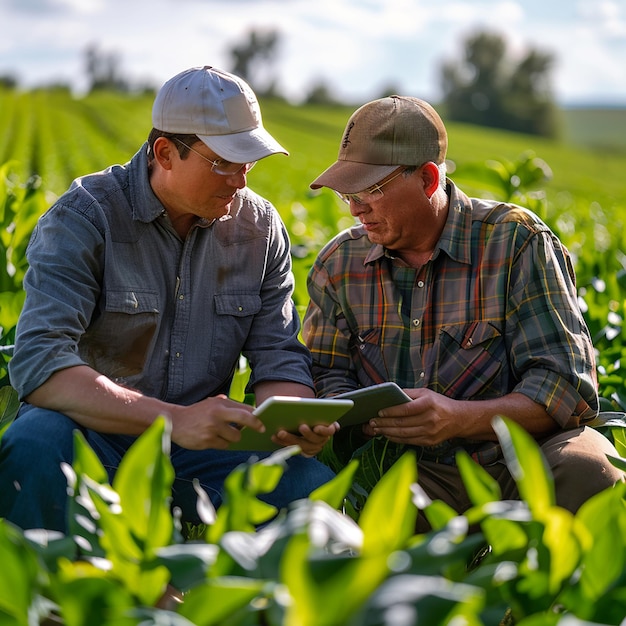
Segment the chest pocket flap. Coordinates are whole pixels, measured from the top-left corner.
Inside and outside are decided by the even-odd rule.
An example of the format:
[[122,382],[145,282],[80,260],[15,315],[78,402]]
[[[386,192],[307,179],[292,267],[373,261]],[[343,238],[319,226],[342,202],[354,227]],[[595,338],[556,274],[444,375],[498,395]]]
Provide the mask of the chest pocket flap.
[[469,349],[486,344],[495,339],[500,337],[501,333],[496,327],[489,323],[485,322],[474,322],[468,325],[462,325],[446,327],[442,328],[442,332],[444,332],[452,338],[463,349]]
[[237,317],[243,317],[253,315],[259,312],[261,308],[261,297],[257,294],[215,294],[214,298],[216,313],[220,315],[229,315]]

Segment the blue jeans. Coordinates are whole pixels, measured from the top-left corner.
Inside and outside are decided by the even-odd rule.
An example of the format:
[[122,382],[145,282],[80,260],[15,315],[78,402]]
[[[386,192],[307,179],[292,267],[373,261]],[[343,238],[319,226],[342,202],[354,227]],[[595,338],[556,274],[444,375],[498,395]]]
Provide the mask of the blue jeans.
[[[79,428],[98,456],[112,479],[122,457],[136,438],[132,436],[103,434],[82,427],[63,414],[25,404],[0,441],[0,515],[23,529],[38,528],[67,532],[67,481],[61,469],[61,463],[73,463],[73,432]],[[217,509],[221,503],[223,483],[228,474],[237,466],[247,461],[250,457],[263,458],[269,456],[267,452],[222,451],[213,449],[198,451],[185,449],[172,443],[171,460],[176,475],[172,490],[172,505],[181,508],[183,521],[199,523],[196,507],[197,497],[192,482],[196,477]],[[261,498],[280,509],[297,499],[306,498],[312,491],[332,478],[334,474],[329,468],[315,459],[297,455],[288,459],[285,472],[276,489]]]

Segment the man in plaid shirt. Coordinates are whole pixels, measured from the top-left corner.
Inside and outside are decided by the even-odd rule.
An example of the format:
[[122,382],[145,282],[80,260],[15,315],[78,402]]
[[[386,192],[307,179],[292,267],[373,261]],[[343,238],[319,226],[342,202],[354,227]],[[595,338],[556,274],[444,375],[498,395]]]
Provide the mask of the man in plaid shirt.
[[[443,500],[460,513],[471,506],[454,461],[457,450],[464,449],[500,483],[503,499],[520,498],[505,463],[491,421],[501,414],[521,424],[538,441],[554,475],[557,503],[574,512],[586,499],[624,477],[605,457],[618,454],[604,436],[583,424],[597,416],[598,404],[594,354],[591,339],[576,299],[575,276],[568,252],[550,229],[533,213],[521,207],[495,201],[468,198],[444,173],[448,134],[440,117],[429,104],[416,98],[393,96],[366,103],[351,116],[342,139],[338,159],[311,184],[313,189],[325,186],[338,192],[360,224],[339,234],[322,249],[309,275],[308,287],[311,300],[304,321],[303,336],[312,353],[316,394],[324,397],[385,381],[396,381],[413,400],[384,410],[366,424],[338,432],[326,457],[336,470],[356,456],[367,466],[385,469],[407,449],[417,452],[419,484],[430,498]],[[417,530],[428,530],[428,522],[420,516]]]

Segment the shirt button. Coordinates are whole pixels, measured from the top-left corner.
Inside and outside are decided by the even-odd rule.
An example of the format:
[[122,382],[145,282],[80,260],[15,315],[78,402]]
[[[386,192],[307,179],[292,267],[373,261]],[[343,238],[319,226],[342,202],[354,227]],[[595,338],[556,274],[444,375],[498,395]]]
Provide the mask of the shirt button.
[[184,295],[180,294],[182,295],[179,295],[179,300],[184,300]]
[[420,377],[422,380],[425,376],[425,372],[424,371],[420,372],[419,378]]
[[420,319],[416,319],[418,318],[414,319],[413,318],[412,322],[415,327],[418,327],[420,324]]
[[424,286],[424,281],[420,280],[421,281],[418,281],[417,285],[419,288],[423,288]]
[[237,307],[239,312],[242,312],[243,311],[243,307],[241,306],[239,306]]
[[179,358],[181,357],[181,353],[180,352],[176,352],[175,355],[178,359]]

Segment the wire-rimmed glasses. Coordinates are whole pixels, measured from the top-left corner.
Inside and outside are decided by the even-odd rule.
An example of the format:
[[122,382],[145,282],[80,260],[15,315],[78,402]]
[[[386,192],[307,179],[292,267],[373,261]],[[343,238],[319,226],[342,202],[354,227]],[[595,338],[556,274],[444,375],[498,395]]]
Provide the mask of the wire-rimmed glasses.
[[335,192],[342,200],[348,204],[353,201],[356,205],[367,204],[381,198],[384,194],[382,190],[382,187],[397,178],[406,169],[402,166],[398,171],[394,173],[388,178],[384,179],[380,182],[369,187],[363,191],[356,193],[343,193],[336,191]]
[[256,161],[248,163],[235,163],[219,158],[216,161],[209,158],[185,143],[176,138],[176,141],[190,150],[211,164],[211,171],[219,175],[228,176],[236,174],[243,168],[245,167],[244,174],[246,174],[253,168],[256,163]]

